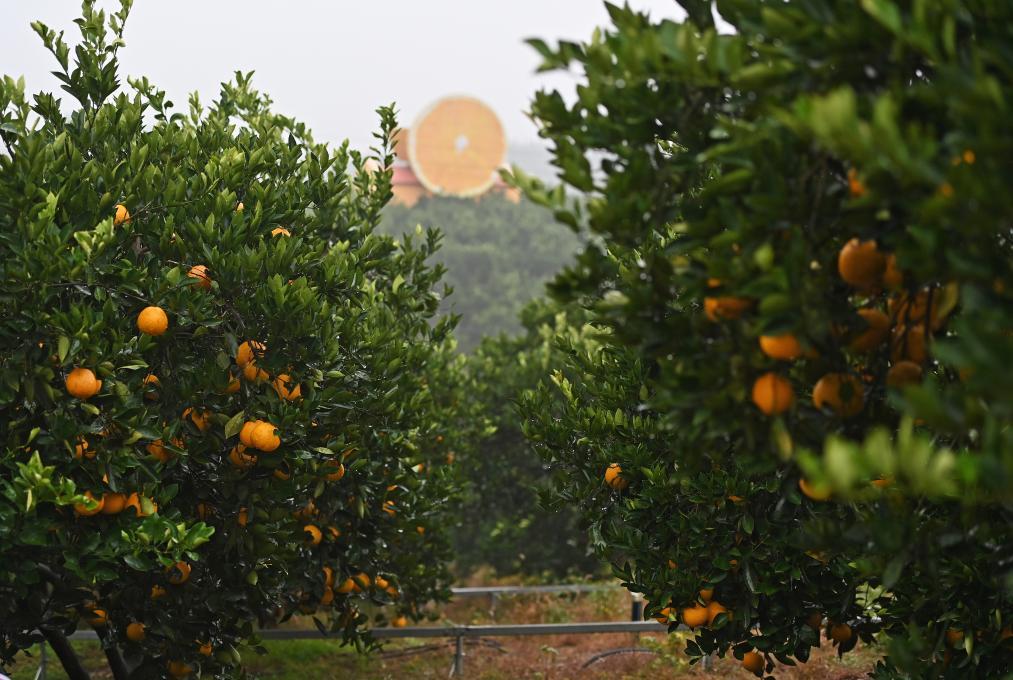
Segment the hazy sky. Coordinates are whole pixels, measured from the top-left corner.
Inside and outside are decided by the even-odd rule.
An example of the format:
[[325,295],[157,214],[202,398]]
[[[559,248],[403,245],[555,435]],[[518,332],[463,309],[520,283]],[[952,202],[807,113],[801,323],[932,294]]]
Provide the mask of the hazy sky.
[[[256,70],[255,85],[272,96],[278,111],[308,122],[318,140],[334,142],[347,138],[360,148],[370,144],[377,106],[395,101],[401,113],[400,123],[409,125],[430,101],[447,94],[469,94],[483,99],[498,112],[512,144],[538,140],[533,124],[523,115],[533,94],[542,85],[572,90],[575,80],[565,75],[535,75],[538,58],[522,41],[528,37],[586,39],[595,26],[609,23],[602,0],[294,0],[136,0],[125,34],[127,46],[120,56],[126,75],[146,75],[185,110],[187,93],[196,89],[207,103],[218,93],[218,84],[237,70]],[[75,43],[79,34],[72,22],[80,7],[78,0],[4,0],[0,5],[0,74],[25,75],[29,91],[49,90],[60,93],[57,82],[49,73],[56,65],[28,24],[38,18],[57,30],[65,29],[68,42]],[[683,16],[674,0],[628,0],[632,7],[650,12],[654,18]],[[118,2],[103,0],[101,7],[117,7]]]

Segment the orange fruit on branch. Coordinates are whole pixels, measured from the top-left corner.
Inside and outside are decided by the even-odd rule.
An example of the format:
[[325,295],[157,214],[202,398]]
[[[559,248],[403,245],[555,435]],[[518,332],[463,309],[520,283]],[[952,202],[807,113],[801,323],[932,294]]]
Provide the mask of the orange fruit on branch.
[[264,452],[271,452],[276,450],[280,446],[281,441],[278,435],[276,426],[267,421],[262,421],[255,426],[250,434],[250,438],[253,447]]
[[628,487],[629,481],[622,476],[622,467],[617,463],[611,463],[607,468],[604,476],[604,480],[606,484],[616,490],[620,491]]
[[803,355],[803,348],[795,336],[791,334],[785,334],[777,336],[760,336],[759,343],[762,351],[770,358],[781,360],[793,360]]
[[923,373],[922,367],[917,363],[907,360],[901,360],[892,365],[887,373],[886,380],[886,384],[891,387],[899,389],[909,385],[916,384],[921,381]]
[[857,238],[853,238],[844,245],[838,256],[838,270],[841,277],[845,282],[862,292],[870,292],[878,288],[881,284],[886,265],[886,258],[879,251],[875,240],[861,241]]
[[707,607],[698,605],[683,609],[682,614],[682,620],[685,625],[692,629],[705,625],[708,622],[709,614]]
[[139,313],[136,323],[138,329],[141,333],[152,336],[159,336],[165,333],[168,327],[168,318],[165,312],[162,308],[155,306],[148,306]]
[[93,516],[98,514],[104,509],[104,497],[96,499],[90,491],[87,491],[82,495],[89,500],[94,502],[96,504],[89,506],[89,503],[75,503],[74,508],[75,514],[79,516]]
[[801,491],[805,496],[814,501],[820,502],[828,500],[831,495],[830,490],[823,487],[813,485],[803,478],[799,480],[798,484]]
[[839,644],[843,644],[851,639],[853,634],[851,627],[846,624],[841,623],[837,624],[833,624],[830,629],[830,638]]
[[75,367],[67,376],[65,380],[65,385],[69,394],[79,399],[86,400],[98,393],[101,388],[102,381],[97,379],[94,373],[90,369],[79,367]]
[[256,358],[263,357],[266,351],[266,344],[256,341],[245,341],[238,346],[236,356],[236,362],[240,367],[244,367]]
[[125,631],[126,638],[133,642],[140,642],[144,640],[146,636],[146,628],[144,624],[139,622],[133,622],[128,624]]
[[187,276],[196,280],[194,286],[208,291],[212,285],[212,280],[208,274],[207,267],[204,265],[194,265],[188,272]]
[[102,514],[117,514],[123,511],[126,506],[127,498],[126,494],[112,492],[103,494],[102,503]]
[[853,375],[840,373],[827,373],[817,382],[813,390],[813,403],[820,410],[828,408],[836,413],[839,417],[846,418],[852,417],[861,412],[864,406],[864,393],[862,385],[859,379]]
[[168,582],[173,585],[183,585],[188,581],[191,575],[192,568],[186,561],[178,561],[173,565],[166,568],[168,574]]
[[754,651],[750,651],[743,656],[742,665],[744,669],[757,675],[760,675],[763,671],[765,667],[765,662],[762,655]]
[[794,402],[795,396],[791,383],[785,378],[773,372],[768,372],[757,378],[753,385],[752,392],[752,401],[764,414],[771,416],[783,413],[790,409]]
[[865,329],[851,340],[848,345],[850,350],[857,353],[868,353],[875,350],[884,343],[889,335],[890,319],[886,314],[879,310],[867,308],[858,310],[858,314],[865,323]]
[[123,204],[118,204],[115,206],[114,221],[114,226],[120,226],[125,223],[129,223],[132,219],[128,210]]

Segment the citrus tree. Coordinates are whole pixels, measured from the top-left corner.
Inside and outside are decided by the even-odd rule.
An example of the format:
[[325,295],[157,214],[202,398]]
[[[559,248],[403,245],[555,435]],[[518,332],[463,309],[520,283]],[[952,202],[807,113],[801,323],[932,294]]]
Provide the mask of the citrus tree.
[[[527,397],[523,409],[527,434],[555,469],[559,497],[581,505],[595,544],[631,588],[649,595],[649,614],[698,629],[690,654],[731,653],[756,675],[808,658],[811,647],[831,641],[844,654],[860,640],[888,643],[877,677],[1005,677],[1013,663],[1010,500],[1013,495],[1009,388],[1003,372],[1013,352],[1008,179],[1011,137],[1002,122],[1013,85],[1007,30],[1013,7],[989,1],[814,0],[802,3],[685,0],[686,21],[659,21],[609,4],[613,25],[583,44],[533,42],[548,69],[580,69],[583,78],[575,97],[539,92],[531,111],[553,148],[562,180],[589,199],[571,206],[533,180],[522,180],[529,197],[553,206],[564,223],[586,221],[594,237],[579,258],[551,287],[557,296],[585,304],[602,333],[601,351],[569,358],[570,373]],[[736,30],[718,33],[714,9]]]
[[[257,644],[257,630],[298,613],[317,613],[317,625],[363,647],[367,625],[405,625],[429,601],[446,595],[448,546],[440,530],[453,487],[444,452],[453,445],[455,402],[440,388],[452,366],[451,320],[436,320],[440,271],[425,264],[439,245],[434,232],[397,241],[374,232],[391,193],[389,171],[370,172],[361,153],[316,143],[303,123],[271,112],[269,99],[251,88],[250,74],[238,73],[209,107],[193,95],[184,113],[144,77],[122,90],[117,59],[131,2],[108,16],[86,0],[79,20],[81,42],[73,48],[41,22],[33,26],[58,63],[56,72],[70,101],[44,92],[27,99],[22,81],[5,76],[0,87],[0,401],[5,417],[0,425],[0,662],[45,638],[72,678],[88,678],[66,636],[88,625],[98,631],[113,677],[235,677],[241,644]],[[390,167],[394,112],[383,107],[373,156],[381,168]]]
[[589,550],[587,536],[574,508],[541,493],[548,491],[546,467],[524,436],[515,410],[524,392],[537,387],[552,367],[561,363],[572,348],[582,349],[594,343],[583,323],[584,311],[577,307],[564,308],[548,300],[534,300],[525,306],[519,316],[524,332],[514,336],[486,337],[467,360],[469,400],[479,404],[488,423],[486,432],[480,432],[460,464],[463,497],[462,520],[453,530],[456,565],[465,571],[488,565],[501,574],[550,575],[555,578],[600,572],[600,561]]

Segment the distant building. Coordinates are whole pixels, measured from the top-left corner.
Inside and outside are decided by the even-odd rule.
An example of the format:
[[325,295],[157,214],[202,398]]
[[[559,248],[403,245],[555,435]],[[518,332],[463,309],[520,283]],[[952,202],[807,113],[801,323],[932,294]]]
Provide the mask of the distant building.
[[449,97],[437,101],[417,119],[412,129],[400,129],[395,138],[396,161],[393,170],[393,204],[412,206],[422,198],[436,195],[478,199],[490,193],[501,194],[513,202],[520,202],[520,192],[503,181],[499,174],[500,169],[506,167],[506,142],[502,127],[494,112],[479,100],[468,97]]

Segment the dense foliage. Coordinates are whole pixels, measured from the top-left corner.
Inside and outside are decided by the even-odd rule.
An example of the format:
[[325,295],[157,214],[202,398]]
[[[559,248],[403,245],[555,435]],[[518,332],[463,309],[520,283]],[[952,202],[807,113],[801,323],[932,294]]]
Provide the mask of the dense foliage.
[[715,6],[736,32],[717,33],[710,2],[685,0],[686,22],[660,21],[609,4],[613,25],[584,44],[532,42],[548,69],[579,69],[583,76],[574,99],[542,91],[532,108],[567,185],[590,195],[586,205],[567,207],[532,179],[523,182],[530,198],[553,206],[564,223],[586,220],[595,240],[552,286],[559,297],[586,305],[601,333],[597,350],[571,355],[566,372],[524,401],[525,431],[554,469],[559,496],[582,508],[595,545],[632,589],[649,595],[649,614],[699,628],[691,653],[732,653],[757,674],[807,658],[823,630],[842,653],[882,632],[889,653],[876,677],[1005,677],[1013,668],[1013,546],[1009,532],[1013,491],[1013,398],[1005,371],[1013,355],[1013,275],[1010,230],[1013,137],[1006,120],[1013,90],[1012,5],[994,0],[805,0],[719,0]]
[[[117,60],[130,1],[108,16],[84,0],[77,48],[41,23],[33,26],[58,62],[57,76],[73,100],[64,103],[46,92],[27,100],[23,82],[5,76],[0,91],[0,410],[0,662],[44,638],[53,645],[72,679],[86,677],[65,637],[85,624],[99,631],[114,677],[235,677],[240,658],[237,646],[256,640],[255,628],[300,613],[320,612],[319,623],[362,645],[365,625],[405,624],[426,602],[446,595],[448,546],[441,529],[451,488],[445,450],[454,446],[459,360],[452,354],[451,323],[437,320],[439,269],[428,266],[439,238],[430,232],[398,242],[375,231],[390,195],[390,172],[369,173],[360,153],[318,145],[300,122],[276,114],[241,72],[209,107],[193,96],[182,114],[144,77],[121,92]],[[382,109],[375,160],[385,169],[394,161],[388,140],[395,125],[391,109]]]
[[490,566],[499,574],[543,575],[555,578],[600,572],[600,560],[589,551],[585,528],[579,525],[577,512],[572,507],[554,502],[547,507],[539,504],[539,493],[547,490],[548,473],[545,466],[523,435],[517,415],[517,403],[525,391],[535,388],[548,376],[551,367],[564,362],[564,340],[580,348],[594,343],[582,326],[583,312],[579,308],[563,309],[542,299],[529,303],[520,314],[523,333],[484,339],[468,360],[468,398],[479,405],[488,429],[461,458],[460,471],[464,487],[461,520],[455,525],[452,536],[457,568],[466,573],[482,566]]
[[484,337],[521,331],[517,321],[520,311],[527,302],[542,295],[545,283],[568,262],[577,251],[579,240],[573,233],[555,227],[551,213],[543,207],[527,201],[515,203],[498,194],[488,194],[479,200],[438,197],[424,199],[412,207],[392,205],[384,209],[382,231],[392,234],[412,233],[417,225],[439,228],[446,238],[434,259],[447,269],[446,281],[454,291],[442,311],[458,313],[461,317],[456,333],[462,351],[472,351]]

